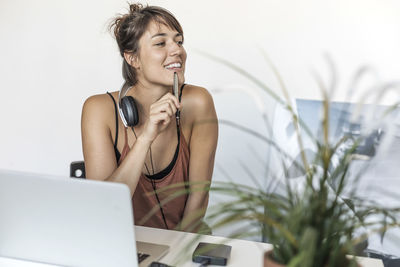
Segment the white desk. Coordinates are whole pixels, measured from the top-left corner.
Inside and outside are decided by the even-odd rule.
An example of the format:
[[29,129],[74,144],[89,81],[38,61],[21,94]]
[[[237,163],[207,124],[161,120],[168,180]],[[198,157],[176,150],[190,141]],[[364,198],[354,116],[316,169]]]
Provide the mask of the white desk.
[[[191,259],[191,254],[199,241],[215,243],[222,243],[232,246],[231,255],[227,267],[241,267],[245,266],[252,267],[263,267],[263,253],[273,247],[269,244],[235,239],[229,239],[221,237],[202,235],[200,236],[200,240],[188,246],[197,235],[189,233],[168,230],[164,230],[145,227],[135,226],[136,236],[136,240],[141,241],[170,245],[170,252],[159,261],[168,264],[175,264],[176,259],[181,259],[184,261],[177,266],[182,267],[197,267],[201,264],[193,263]],[[27,266],[32,267],[49,267],[54,265],[42,264],[10,259],[0,257],[0,266],[15,267],[23,267]],[[381,260],[366,258],[359,258],[359,261],[362,267],[383,267]]]
[[[191,254],[199,242],[222,243],[232,246],[231,255],[227,266],[232,267],[241,267],[245,266],[252,267],[263,267],[263,255],[265,251],[272,248],[271,244],[234,239],[204,235],[200,236],[200,240],[188,246],[196,236],[195,234],[181,232],[168,230],[155,229],[144,227],[136,226],[136,239],[139,241],[143,241],[169,245],[170,249],[169,253],[160,260],[160,262],[168,264],[174,264],[177,259],[183,259],[183,263],[179,264],[179,267],[197,267],[201,264],[193,263],[191,260]],[[366,258],[359,258],[359,262],[362,267],[383,267],[383,264],[381,260]],[[181,253],[186,250],[187,253]]]

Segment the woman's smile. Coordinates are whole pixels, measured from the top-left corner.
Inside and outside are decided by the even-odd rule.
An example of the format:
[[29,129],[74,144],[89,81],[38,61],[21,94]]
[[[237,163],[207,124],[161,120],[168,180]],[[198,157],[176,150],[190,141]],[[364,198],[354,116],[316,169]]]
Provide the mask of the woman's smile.
[[179,62],[173,62],[175,63],[171,63],[165,66],[166,69],[174,71],[181,71],[182,64]]
[[[183,36],[174,29],[172,29],[161,23],[151,22],[140,40],[140,47],[138,61],[139,66],[138,71],[139,76],[142,80],[144,82],[166,86],[171,86],[173,82],[173,73],[177,72],[180,85],[185,82],[184,76],[186,57],[187,57],[186,52],[183,46]],[[158,67],[162,65],[162,70]]]

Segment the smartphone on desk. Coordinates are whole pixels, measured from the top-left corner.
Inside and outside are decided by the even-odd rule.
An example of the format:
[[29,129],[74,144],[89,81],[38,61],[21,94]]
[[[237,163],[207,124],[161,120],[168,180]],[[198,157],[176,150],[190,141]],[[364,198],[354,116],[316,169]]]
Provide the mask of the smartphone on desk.
[[231,250],[231,246],[220,244],[216,244],[210,243],[200,242],[193,253],[192,260],[192,261],[196,263],[200,263],[210,265],[215,265],[226,266],[227,262],[230,257]]

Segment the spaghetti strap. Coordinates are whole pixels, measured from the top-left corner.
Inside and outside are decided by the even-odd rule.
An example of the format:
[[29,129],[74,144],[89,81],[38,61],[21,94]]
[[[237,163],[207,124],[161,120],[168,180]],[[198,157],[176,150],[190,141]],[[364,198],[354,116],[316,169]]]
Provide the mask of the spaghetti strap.
[[180,87],[179,99],[179,103],[181,100],[183,89],[185,85],[186,84],[182,84],[181,89]]
[[111,94],[112,93],[107,92],[107,93],[111,98],[113,102],[114,106],[115,113],[116,129],[116,134],[114,142],[114,149],[118,148],[117,147],[118,137],[118,129],[119,131],[118,122],[118,113],[117,106],[116,102],[114,98]]

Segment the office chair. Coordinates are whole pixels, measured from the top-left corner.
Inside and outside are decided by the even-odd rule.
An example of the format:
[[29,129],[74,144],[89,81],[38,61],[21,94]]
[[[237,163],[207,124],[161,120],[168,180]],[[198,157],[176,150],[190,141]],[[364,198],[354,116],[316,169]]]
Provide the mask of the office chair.
[[81,178],[85,179],[86,175],[85,172],[85,166],[84,161],[73,161],[75,162],[71,162],[70,167],[70,177],[75,178]]

